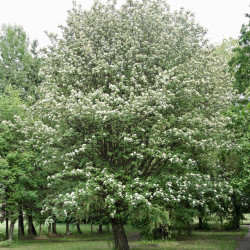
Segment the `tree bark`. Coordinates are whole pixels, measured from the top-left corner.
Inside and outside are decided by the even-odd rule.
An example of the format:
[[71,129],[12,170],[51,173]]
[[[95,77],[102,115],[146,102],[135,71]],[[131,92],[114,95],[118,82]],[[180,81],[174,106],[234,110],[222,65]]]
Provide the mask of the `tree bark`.
[[53,234],[57,234],[56,224],[56,220],[55,219],[52,225],[52,230]]
[[232,201],[233,199],[233,205],[232,218],[233,216],[232,221],[232,227],[236,229],[240,228],[240,220],[242,216],[241,206],[236,194],[233,194]]
[[33,222],[32,215],[28,215],[28,237],[32,237],[37,236],[37,235]]
[[9,237],[9,220],[10,219],[6,218],[6,239],[10,238]]
[[93,227],[92,218],[91,221],[91,234],[93,234]]
[[198,229],[203,229],[204,227],[203,222],[203,218],[205,214],[204,209],[200,204],[198,208],[199,214],[198,218],[199,220]]
[[49,223],[48,228],[48,236],[52,235],[51,234],[51,223]]
[[26,237],[25,236],[24,226],[24,222],[23,213],[21,209],[20,209],[19,213],[18,222],[18,238]]
[[42,224],[40,222],[39,227],[39,236],[41,239],[42,235]]
[[33,223],[33,219],[32,221],[32,232],[34,236],[37,236],[37,233],[35,227]]
[[115,245],[115,249],[120,250],[128,250],[130,249],[128,243],[126,234],[124,229],[123,224],[120,220],[116,219],[112,219],[112,228],[113,234]]
[[32,226],[32,216],[29,215],[28,218],[28,237],[33,237]]
[[198,220],[199,218],[199,226],[198,227],[199,229],[203,229],[203,221],[201,216],[199,216]]
[[66,221],[66,233],[68,236],[70,232],[69,229],[69,223],[70,222]]
[[191,234],[191,226],[189,220],[187,223],[187,232],[190,237]]
[[81,227],[80,229],[80,224],[81,223],[77,222],[77,228],[78,234],[82,234]]
[[99,226],[98,232],[101,233],[103,232],[103,228],[101,223]]
[[14,231],[15,221],[11,221],[10,226],[10,230],[8,239],[11,240],[13,240]]

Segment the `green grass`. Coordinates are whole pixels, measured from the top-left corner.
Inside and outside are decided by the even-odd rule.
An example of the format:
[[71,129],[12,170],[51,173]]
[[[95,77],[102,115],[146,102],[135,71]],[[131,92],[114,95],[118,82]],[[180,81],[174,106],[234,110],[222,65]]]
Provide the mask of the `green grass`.
[[[48,237],[47,232],[47,226],[42,227],[42,238],[36,237],[32,239],[25,238],[21,240],[17,240],[17,224],[16,222],[14,234],[14,238],[15,242],[12,244],[11,249],[17,249],[21,250],[30,249],[61,249],[113,249],[113,239],[112,230],[108,231],[106,226],[103,227],[103,233],[98,233],[98,226],[93,224],[93,233],[91,233],[91,226],[82,224],[80,227],[83,234],[78,234],[77,231],[76,225],[70,225],[70,231],[71,233],[69,237],[65,233],[66,229],[66,225],[64,224],[57,223],[57,231],[58,235]],[[131,234],[132,235],[137,234],[136,230],[129,226],[126,226],[126,231],[129,238]],[[5,233],[5,224],[0,224],[0,235]],[[27,228],[25,228],[25,233],[27,236]],[[38,227],[36,227],[37,232],[38,234]]]
[[[92,237],[95,235],[98,235],[99,238],[102,234],[98,234],[97,233],[98,229],[98,227],[97,225],[93,225],[93,234],[91,234],[91,229],[90,225],[81,224],[80,226],[83,233],[83,235],[87,235]],[[57,223],[57,229],[58,235],[65,236],[66,232],[66,225],[61,223]],[[72,224],[70,224],[70,231],[73,236],[74,234],[74,237],[82,237],[84,236],[78,235],[76,225]],[[47,237],[48,232],[48,228],[45,224],[42,228],[42,237]],[[0,224],[0,234],[1,232],[4,233],[5,231],[5,224],[3,223],[4,224]],[[15,225],[14,236],[14,238],[17,238],[17,222]],[[36,226],[36,230],[38,234],[39,232],[39,226]],[[104,225],[103,231],[104,229],[104,232],[107,232],[107,229]],[[25,233],[27,236],[27,225],[25,228]],[[104,235],[105,235],[105,233],[103,234]],[[110,233],[111,235],[111,232]]]
[[146,241],[134,242],[130,244],[132,249],[160,249],[173,250],[182,249],[193,250],[197,249],[198,250],[202,249],[211,250],[235,250],[239,244],[239,243],[243,236],[247,233],[248,229],[247,227],[243,227],[242,229],[235,231],[193,231],[191,236],[187,237],[182,240],[178,241],[174,240],[164,241],[150,241],[152,242]]
[[[11,247],[11,249],[22,250],[58,250],[71,249],[75,250],[80,249],[86,250],[97,249],[113,249],[112,232],[107,232],[104,227],[104,233],[100,235],[97,231],[97,226],[94,226],[94,233],[91,235],[90,229],[90,225],[81,225],[82,235],[77,234],[76,226],[71,226],[70,229],[73,234],[70,236],[65,236],[65,224],[57,224],[57,230],[60,235],[56,237],[46,237],[47,231],[47,227],[43,227],[43,235],[42,239],[37,238],[33,239],[27,239],[16,241]],[[175,239],[167,240],[143,241],[129,241],[131,249],[138,249],[142,250],[147,249],[183,249],[196,250],[194,249],[219,250],[235,250],[243,236],[247,233],[248,229],[247,227],[243,227],[239,230],[231,231],[221,231],[217,230],[203,231],[193,231],[191,236],[183,236],[181,240],[173,240]],[[126,230],[129,240],[133,238],[138,239],[138,233],[133,228],[126,226]],[[0,233],[4,233],[4,225],[0,225]]]

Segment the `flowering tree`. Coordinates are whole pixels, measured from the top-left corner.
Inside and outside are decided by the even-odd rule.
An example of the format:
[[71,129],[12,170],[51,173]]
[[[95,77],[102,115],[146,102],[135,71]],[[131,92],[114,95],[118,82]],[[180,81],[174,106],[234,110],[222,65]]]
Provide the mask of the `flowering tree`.
[[51,185],[64,180],[68,180],[58,190],[63,193],[70,210],[79,203],[78,209],[83,209],[90,199],[101,206],[103,215],[108,218],[112,224],[116,249],[129,249],[123,225],[131,209],[145,209],[164,208],[164,204],[158,199],[152,199],[156,194],[167,198],[169,194],[157,183],[160,176],[168,175],[174,172],[178,174],[188,171],[205,171],[203,167],[205,157],[216,150],[228,146],[226,124],[230,121],[221,113],[230,105],[231,93],[231,83],[224,62],[213,54],[203,37],[205,32],[194,20],[192,14],[182,11],[172,13],[163,1],[136,1],[128,0],[119,10],[111,1],[104,5],[96,1],[91,10],[85,11],[75,4],[68,17],[66,26],[62,28],[62,38],[50,34],[52,44],[47,50],[46,62],[41,72],[45,80],[40,89],[40,98],[30,112],[41,121],[33,122],[33,126],[26,130],[33,130],[31,138],[27,136],[27,142],[32,142],[34,147],[41,151],[40,166],[46,168],[54,166],[57,173],[50,177]]

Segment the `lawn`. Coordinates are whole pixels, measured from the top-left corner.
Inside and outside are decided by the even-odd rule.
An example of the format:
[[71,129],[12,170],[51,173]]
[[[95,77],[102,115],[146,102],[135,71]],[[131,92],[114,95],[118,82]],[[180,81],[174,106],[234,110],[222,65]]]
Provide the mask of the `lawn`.
[[186,237],[182,240],[178,241],[174,240],[164,241],[142,242],[144,241],[131,243],[130,245],[132,249],[169,249],[174,250],[181,249],[195,250],[193,249],[201,250],[199,249],[214,250],[235,250],[239,244],[239,243],[243,236],[247,233],[248,229],[247,227],[243,227],[239,230],[235,231],[193,231],[191,236]]
[[[183,249],[187,249],[194,250],[192,249],[231,250],[235,250],[243,236],[247,233],[248,229],[247,227],[243,227],[239,230],[231,231],[221,231],[217,230],[203,231],[193,231],[191,236],[183,236],[181,240],[170,239],[170,240],[140,241],[138,233],[132,228],[127,226],[126,231],[128,235],[129,242],[131,249]],[[22,250],[32,250],[30,249],[39,250],[58,250],[71,249],[75,250],[80,249],[113,249],[112,232],[108,232],[105,228],[103,233],[101,234],[97,232],[97,226],[94,226],[94,233],[91,235],[90,229],[90,225],[81,225],[82,235],[78,235],[75,225],[70,227],[72,235],[68,236],[64,236],[65,228],[65,224],[58,224],[57,227],[60,236],[54,237],[46,237],[46,227],[43,228],[43,236],[41,239],[37,238],[29,240],[27,239],[16,241],[11,247],[11,249]],[[4,230],[4,225],[0,225],[0,235]]]

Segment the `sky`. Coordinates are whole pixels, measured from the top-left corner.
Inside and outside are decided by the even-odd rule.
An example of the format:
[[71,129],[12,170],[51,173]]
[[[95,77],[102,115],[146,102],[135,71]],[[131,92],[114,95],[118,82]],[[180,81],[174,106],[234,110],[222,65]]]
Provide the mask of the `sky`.
[[[49,44],[49,39],[45,36],[45,31],[56,33],[61,33],[57,25],[65,24],[67,16],[67,10],[72,9],[72,0],[0,0],[0,26],[4,23],[21,25],[29,36],[31,40],[38,39],[41,48]],[[182,7],[193,12],[196,17],[196,21],[208,30],[207,38],[208,37],[212,43],[220,43],[225,38],[233,37],[234,38],[238,38],[242,24],[247,22],[246,13],[250,13],[250,0],[165,0],[170,6],[173,11]],[[90,8],[94,1],[95,0],[75,0],[79,3],[86,9]],[[126,0],[117,0],[118,4],[122,4]]]

